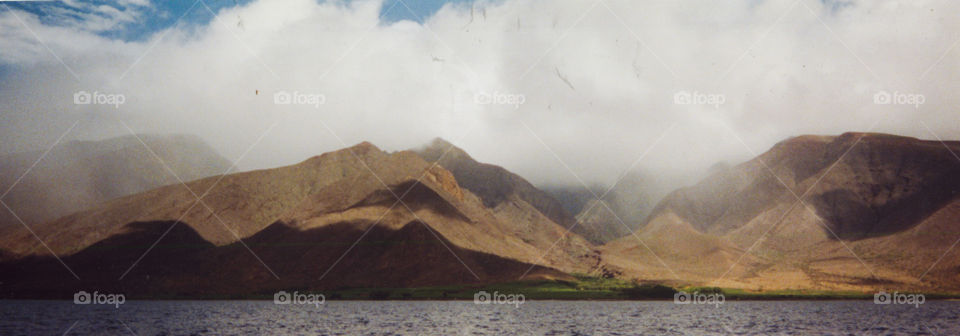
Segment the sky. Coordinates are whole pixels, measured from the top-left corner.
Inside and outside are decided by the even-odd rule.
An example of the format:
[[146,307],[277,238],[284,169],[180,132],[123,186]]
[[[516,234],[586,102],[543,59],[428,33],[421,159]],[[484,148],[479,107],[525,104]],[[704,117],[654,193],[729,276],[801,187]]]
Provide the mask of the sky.
[[865,131],[884,132],[929,139],[960,140],[960,46],[960,2],[948,0],[893,1],[739,0],[725,1],[547,0],[447,1],[384,0],[323,1],[309,0],[68,1],[0,4],[0,153],[44,149],[58,141],[101,139],[131,133],[187,133],[199,135],[243,170],[277,167],[364,141],[390,151],[416,148],[439,136],[461,147],[478,160],[503,166],[540,185],[612,184],[628,170],[693,183],[714,163],[741,163],[791,136]]

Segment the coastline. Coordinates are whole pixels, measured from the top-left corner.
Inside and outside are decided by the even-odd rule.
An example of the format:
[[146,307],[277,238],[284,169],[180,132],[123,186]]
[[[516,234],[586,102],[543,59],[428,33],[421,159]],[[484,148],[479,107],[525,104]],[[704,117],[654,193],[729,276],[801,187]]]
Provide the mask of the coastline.
[[[325,301],[473,301],[477,295],[522,295],[524,300],[559,301],[672,301],[678,293],[688,294],[721,295],[725,301],[853,301],[874,300],[874,292],[815,290],[783,290],[756,292],[733,288],[703,287],[672,287],[659,284],[640,284],[620,279],[611,279],[577,275],[575,281],[561,280],[520,281],[481,285],[473,284],[407,288],[342,288],[326,290],[289,288],[279,289],[275,292],[267,292],[213,295],[197,295],[170,293],[163,294],[123,293],[127,300],[150,301],[248,301],[273,300],[275,294],[281,292],[301,294],[322,294]],[[922,294],[927,301],[960,301],[960,292],[926,292],[898,291],[904,294]],[[34,293],[39,295],[14,295],[5,297],[0,300],[46,300],[59,301],[72,299],[51,293]],[[898,292],[892,289],[890,293]]]

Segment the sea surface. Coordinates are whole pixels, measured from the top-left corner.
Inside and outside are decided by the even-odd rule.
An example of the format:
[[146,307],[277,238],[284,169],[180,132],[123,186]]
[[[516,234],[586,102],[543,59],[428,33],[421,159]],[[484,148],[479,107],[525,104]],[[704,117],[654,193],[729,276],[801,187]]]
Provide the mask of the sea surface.
[[321,305],[278,305],[270,301],[129,301],[117,307],[104,305],[79,305],[64,301],[4,301],[0,302],[0,335],[428,335],[960,335],[960,302],[930,301],[917,307],[905,305],[876,305],[869,301],[731,301],[718,305],[679,305],[669,301],[624,302],[620,301],[529,301],[519,305],[475,304],[471,301],[328,301]]

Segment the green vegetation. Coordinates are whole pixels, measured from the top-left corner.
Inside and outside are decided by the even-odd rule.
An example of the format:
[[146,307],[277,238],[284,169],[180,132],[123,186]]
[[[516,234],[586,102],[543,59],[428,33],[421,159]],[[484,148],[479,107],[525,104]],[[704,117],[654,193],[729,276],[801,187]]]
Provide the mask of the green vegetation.
[[[730,288],[706,287],[687,287],[681,289],[689,293],[698,292],[707,294],[714,293],[723,293],[727,301],[732,300],[873,300],[874,296],[874,292],[844,291],[812,290],[801,289],[787,290],[751,291],[742,289]],[[936,300],[960,298],[960,293],[921,293],[929,300]]]
[[[482,291],[492,294],[497,293],[505,295],[522,294],[526,300],[671,300],[678,291],[689,293],[714,294],[723,294],[727,302],[739,300],[873,300],[873,293],[850,291],[796,290],[753,291],[731,288],[689,286],[676,288],[656,283],[645,284],[614,278],[602,278],[579,274],[573,274],[574,280],[552,280],[518,281],[484,285],[457,285],[411,288],[345,288],[317,291],[300,290],[299,293],[323,294],[327,300],[474,300],[474,295]],[[261,293],[256,295],[221,297],[204,297],[204,299],[223,299],[227,300],[242,299],[273,299],[272,293]],[[960,293],[925,293],[926,300],[960,299]],[[161,297],[139,297],[135,299],[198,299],[195,297],[165,296]],[[292,294],[296,289],[286,289]]]
[[670,287],[655,284],[643,285],[621,279],[603,278],[577,274],[574,280],[553,280],[519,281],[485,285],[467,285],[412,288],[348,288],[326,291],[328,299],[362,300],[375,299],[402,300],[406,299],[419,300],[473,300],[475,294],[480,292],[508,294],[523,294],[527,300],[536,299],[545,300],[549,299],[562,300],[614,300],[637,299],[671,299],[676,290]]
[[700,289],[702,293],[716,293],[705,291],[702,289],[718,290],[724,294],[726,300],[787,300],[791,299],[812,300],[828,300],[851,299],[873,299],[873,293],[868,293],[853,291],[837,291],[815,290],[775,290],[758,292],[732,288],[690,288],[693,290]]
[[[801,290],[779,290],[758,292],[732,288],[708,287],[684,287],[676,288],[660,284],[645,284],[614,278],[601,278],[574,273],[575,280],[551,280],[521,281],[484,285],[464,285],[409,288],[347,288],[336,290],[324,291],[328,299],[333,300],[473,300],[476,293],[481,292],[507,294],[523,294],[526,300],[671,300],[678,291],[707,294],[723,294],[728,302],[732,300],[873,300],[873,293],[849,291]],[[927,299],[941,299],[960,298],[959,294],[932,294],[926,294]]]

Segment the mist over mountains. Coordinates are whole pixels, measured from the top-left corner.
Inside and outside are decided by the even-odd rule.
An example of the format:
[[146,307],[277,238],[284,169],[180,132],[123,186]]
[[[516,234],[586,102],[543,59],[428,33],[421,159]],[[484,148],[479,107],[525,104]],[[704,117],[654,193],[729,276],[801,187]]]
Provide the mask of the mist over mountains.
[[630,234],[637,229],[651,213],[658,202],[675,188],[696,181],[676,176],[664,176],[643,172],[628,171],[611,187],[595,184],[588,188],[581,185],[563,186],[550,186],[542,189],[558,200],[569,213],[573,213],[577,223],[572,230],[596,244],[601,244]]
[[[698,183],[671,192],[651,208],[654,197],[645,193],[657,178],[631,173],[601,202],[569,189],[542,191],[507,169],[476,161],[463,150],[440,138],[414,150],[386,152],[367,142],[310,158],[291,166],[201,178],[105,200],[68,215],[5,231],[0,239],[2,296],[23,298],[58,297],[89,285],[143,297],[236,297],[286,288],[317,290],[486,284],[520,280],[567,279],[579,274],[672,285],[704,285],[753,290],[798,289],[867,291],[882,288],[933,291],[960,290],[956,252],[950,249],[960,234],[956,224],[960,214],[960,161],[955,156],[960,144],[873,133],[847,133],[837,136],[802,136],[786,139],[758,157],[733,166],[720,165]],[[223,163],[194,141],[150,140],[179,162]],[[96,146],[110,150],[130,139]],[[126,153],[128,159],[153,159]]]
[[[290,0],[238,1],[222,0],[188,10],[189,4],[155,4],[169,24],[132,41],[74,28],[12,3],[0,15],[5,34],[0,54],[0,111],[0,153],[42,149],[78,119],[77,139],[105,139],[128,133],[114,120],[120,118],[142,133],[196,133],[228,159],[240,157],[260,136],[277,124],[239,165],[242,171],[294,164],[310,156],[369,140],[385,150],[409,150],[439,136],[457,144],[479,161],[498,164],[540,186],[580,186],[558,157],[585,182],[609,185],[651,146],[642,166],[656,176],[681,171],[694,183],[706,168],[721,160],[740,162],[751,158],[775,143],[797,134],[838,134],[851,130],[867,130],[932,139],[960,137],[954,106],[960,105],[957,82],[960,60],[953,46],[960,31],[951,14],[960,11],[960,3],[949,0],[899,1],[691,1],[666,6],[656,2],[610,0],[600,3],[577,0],[513,0],[446,4],[414,21],[385,20],[410,13],[395,1],[369,0],[341,1]],[[126,95],[125,105],[74,104],[73,94],[79,91]],[[283,91],[324,96],[323,105],[275,105],[272,94]],[[724,103],[718,106],[677,104],[675,93],[723,94]],[[926,96],[923,105],[875,104],[873,96],[883,92]],[[524,104],[478,104],[477,97],[496,95],[524,98]],[[139,26],[137,19],[112,28]],[[171,23],[185,13],[184,25]]]
[[[5,191],[3,199],[26,224],[37,224],[89,208],[113,199],[169,185],[179,184],[180,180],[189,181],[205,177],[229,173],[233,163],[221,156],[199,137],[188,135],[130,135],[99,141],[72,141],[57,145],[48,152],[39,151],[23,152],[0,156],[0,189]],[[5,210],[0,217],[0,229],[22,226],[18,220]]]
[[917,290],[936,288],[956,288],[958,279],[957,251],[952,248],[958,238],[957,211],[960,188],[960,161],[956,156],[960,143],[918,140],[914,138],[872,133],[846,133],[839,136],[800,136],[784,140],[757,158],[716,173],[693,186],[676,190],[660,202],[637,233],[637,238],[645,242],[645,249],[637,249],[637,239],[625,237],[605,245],[612,264],[621,264],[628,273],[638,277],[695,279],[718,286],[760,289],[823,288],[854,290],[869,288],[911,288]]

